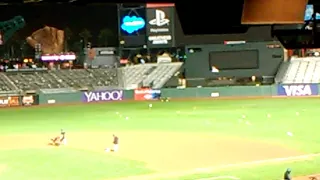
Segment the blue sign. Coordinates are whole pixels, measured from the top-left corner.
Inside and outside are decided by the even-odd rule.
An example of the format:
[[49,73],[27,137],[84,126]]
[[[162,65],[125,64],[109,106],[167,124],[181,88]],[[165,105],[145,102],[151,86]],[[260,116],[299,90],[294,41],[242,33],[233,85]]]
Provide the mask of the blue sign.
[[145,27],[146,24],[144,19],[140,17],[134,16],[125,16],[124,18],[123,16],[121,27],[122,30],[127,32],[127,33],[131,34]]
[[319,91],[318,86],[317,84],[288,84],[284,85],[279,85],[278,88],[278,95],[283,96],[309,96],[318,95]]
[[[306,7],[305,13],[304,20],[307,21],[312,19],[312,16],[314,12],[314,5],[309,4],[309,5],[306,6]],[[316,19],[319,20],[320,18],[320,14],[318,13],[316,13]]]

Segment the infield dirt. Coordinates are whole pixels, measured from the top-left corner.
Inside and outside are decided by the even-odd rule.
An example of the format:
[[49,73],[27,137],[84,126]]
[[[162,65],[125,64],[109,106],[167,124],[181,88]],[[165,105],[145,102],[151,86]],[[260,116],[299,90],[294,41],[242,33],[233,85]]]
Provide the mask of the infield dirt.
[[[155,132],[116,132],[120,139],[120,151],[112,154],[125,158],[141,161],[147,163],[148,168],[161,172],[168,172],[206,167],[227,164],[245,162],[275,158],[302,155],[302,153],[282,147],[278,145],[264,143],[233,137],[216,137],[207,133],[177,133]],[[103,153],[105,148],[112,148],[112,134],[115,132],[77,132],[68,134],[68,144],[66,148],[74,148]],[[21,135],[0,136],[0,142],[2,142],[0,149],[15,149],[38,148],[58,148],[47,145],[51,137],[55,136],[55,134],[25,134]]]

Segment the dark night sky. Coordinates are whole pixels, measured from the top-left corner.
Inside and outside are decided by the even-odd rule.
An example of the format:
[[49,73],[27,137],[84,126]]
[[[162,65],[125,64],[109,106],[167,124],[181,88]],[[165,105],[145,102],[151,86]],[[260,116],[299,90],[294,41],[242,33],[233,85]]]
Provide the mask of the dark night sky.
[[92,41],[96,41],[99,31],[104,28],[110,28],[116,35],[118,32],[118,27],[117,10],[116,5],[109,4],[95,5],[80,6],[70,5],[58,5],[60,4],[55,5],[49,4],[51,5],[29,5],[17,6],[19,5],[11,6],[0,6],[0,13],[1,11],[0,21],[5,21],[10,19],[15,16],[19,15],[23,16],[26,22],[26,26],[18,32],[20,37],[26,37],[36,30],[46,25],[55,27],[61,29],[68,27],[72,30],[73,34],[77,34],[85,28],[89,30],[93,36]]

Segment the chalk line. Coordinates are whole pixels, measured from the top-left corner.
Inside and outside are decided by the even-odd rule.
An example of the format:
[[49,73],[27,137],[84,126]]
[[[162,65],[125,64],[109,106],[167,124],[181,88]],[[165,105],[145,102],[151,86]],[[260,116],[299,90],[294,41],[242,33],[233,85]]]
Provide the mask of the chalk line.
[[198,168],[194,169],[197,171],[203,172],[210,171],[208,172],[218,169],[222,169],[234,167],[242,167],[250,165],[255,165],[271,163],[288,162],[295,161],[299,161],[313,158],[314,157],[320,156],[320,153],[315,153],[317,154],[310,154],[297,156],[293,156],[281,158],[275,158],[271,159],[261,160],[246,162],[231,164],[222,165],[214,167]]
[[118,180],[147,180],[163,178],[169,178],[185,176],[197,174],[202,173],[209,173],[218,170],[233,168],[239,167],[241,168],[252,165],[257,165],[274,163],[287,162],[301,161],[314,158],[320,156],[320,153],[315,153],[313,154],[309,154],[297,156],[292,156],[281,158],[274,158],[270,159],[253,161],[247,162],[236,163],[232,164],[220,165],[211,167],[197,168],[192,170],[186,171],[181,171],[165,173],[157,173],[145,175],[127,177],[123,178],[115,179]]

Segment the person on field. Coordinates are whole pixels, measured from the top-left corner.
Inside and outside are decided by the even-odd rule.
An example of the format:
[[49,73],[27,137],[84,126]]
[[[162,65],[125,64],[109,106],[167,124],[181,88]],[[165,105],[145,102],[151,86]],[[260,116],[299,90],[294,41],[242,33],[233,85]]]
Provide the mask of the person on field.
[[66,145],[67,142],[65,134],[66,134],[64,130],[62,128],[60,134],[60,135],[55,137],[51,139],[51,143],[49,144],[56,146],[60,146],[61,144]]
[[60,136],[57,136],[51,139],[51,143],[49,143],[50,145],[59,146],[60,144]]
[[113,152],[117,152],[119,148],[119,138],[115,135],[113,133]]
[[67,140],[65,134],[66,136],[66,132],[62,129],[61,130],[61,131],[60,135],[61,133],[60,142],[61,144],[66,145],[67,144]]
[[292,180],[291,175],[291,169],[289,168],[285,171],[284,176],[284,180]]

